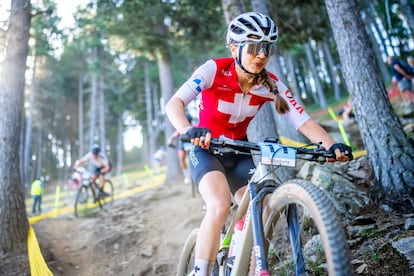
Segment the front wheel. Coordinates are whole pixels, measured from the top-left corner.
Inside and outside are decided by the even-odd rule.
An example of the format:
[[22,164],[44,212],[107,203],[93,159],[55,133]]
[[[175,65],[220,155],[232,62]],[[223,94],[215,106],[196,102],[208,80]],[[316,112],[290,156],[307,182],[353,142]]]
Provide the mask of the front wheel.
[[271,275],[352,275],[353,273],[350,263],[350,256],[348,244],[341,223],[340,218],[325,192],[307,181],[301,180],[291,180],[282,185],[272,194],[267,206],[268,214],[264,229],[267,251],[268,264]]
[[194,263],[195,249],[196,241],[198,234],[198,229],[194,229],[189,235],[186,240],[183,248],[181,252],[177,268],[177,276],[182,276],[193,275],[194,273]]
[[88,208],[88,203],[89,205],[93,204],[93,196],[91,193],[91,191],[87,185],[80,185],[78,189],[76,196],[74,208],[74,213],[76,217],[79,217],[81,214],[86,212]]

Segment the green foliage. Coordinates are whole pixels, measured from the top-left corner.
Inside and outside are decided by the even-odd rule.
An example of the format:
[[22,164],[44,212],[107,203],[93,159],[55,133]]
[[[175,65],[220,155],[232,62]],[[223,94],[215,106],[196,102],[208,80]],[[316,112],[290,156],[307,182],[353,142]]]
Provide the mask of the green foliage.
[[[56,4],[51,0],[45,0],[38,6],[34,6],[32,22],[32,35],[36,40],[36,48],[32,48],[32,54],[38,56],[36,109],[33,116],[37,118],[35,127],[39,129],[46,128],[48,133],[59,141],[69,140],[75,150],[77,137],[78,89],[79,80],[82,79],[84,90],[85,114],[87,114],[91,86],[89,76],[97,73],[105,78],[105,87],[107,136],[113,146],[117,140],[117,126],[119,118],[126,111],[131,112],[145,127],[146,115],[144,64],[148,64],[148,70],[152,95],[159,93],[159,75],[155,56],[156,50],[165,49],[170,59],[174,76],[174,90],[186,80],[196,67],[213,57],[229,56],[229,52],[225,45],[226,27],[220,0],[205,1],[191,0],[100,0],[92,1],[84,8],[77,11],[75,18],[77,25],[70,36],[65,36],[56,27],[59,20],[56,13]],[[280,34],[279,47],[290,51],[297,61],[307,59],[302,44],[311,40],[331,39],[332,35],[323,0],[280,0],[276,5],[268,0],[269,12],[278,24]],[[398,0],[390,0],[392,25],[390,40],[400,43],[395,45],[405,54],[408,50],[408,42],[411,37],[409,30],[403,24]],[[381,21],[387,26],[383,1],[373,1]],[[311,113],[320,108],[309,95],[305,103],[307,111]],[[55,50],[52,40],[61,40],[64,46],[61,56],[54,56]],[[296,69],[303,81],[309,72],[299,61]],[[335,100],[331,96],[330,83],[324,83],[330,106],[335,105]],[[98,58],[93,58],[92,49],[97,49]],[[333,57],[337,60],[336,48],[332,47]],[[48,155],[48,159],[56,158]]]
[[42,1],[40,6],[38,6],[39,2],[33,4],[32,20],[31,25],[31,36],[35,39],[36,47],[31,49],[34,51],[33,55],[52,55],[55,50],[56,50],[53,45],[53,41],[60,39],[63,35],[61,31],[56,27],[57,24],[60,20],[57,15],[56,4],[52,1],[46,0]]
[[278,44],[281,49],[289,49],[291,45],[297,43],[301,44],[306,43],[309,39],[322,40],[330,30],[330,25],[325,6],[323,0],[285,0],[279,1],[277,5],[268,5],[270,15],[275,19],[280,33]]
[[[389,5],[388,8],[383,1],[376,1],[375,6],[374,6],[378,16],[381,20],[389,36],[394,48],[399,48],[398,52],[405,58],[411,50],[410,43],[411,35],[409,30],[404,25],[404,21],[402,20],[404,17],[403,11],[401,10],[400,1],[398,0],[388,0]],[[387,8],[389,9],[389,18],[387,15]]]

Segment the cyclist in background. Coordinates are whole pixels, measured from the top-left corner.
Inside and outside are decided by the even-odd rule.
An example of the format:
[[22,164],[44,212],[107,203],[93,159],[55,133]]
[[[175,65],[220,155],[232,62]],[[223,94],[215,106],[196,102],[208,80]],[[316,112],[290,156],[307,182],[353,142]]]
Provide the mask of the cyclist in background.
[[[271,55],[275,54],[278,30],[273,20],[268,16],[254,12],[240,14],[229,24],[227,34],[227,46],[230,50],[232,57],[211,59],[196,69],[192,76],[180,87],[166,105],[166,113],[174,127],[181,133],[186,133],[194,145],[189,152],[190,168],[193,179],[197,185],[206,205],[207,209],[199,230],[195,251],[195,275],[209,275],[214,265],[220,237],[220,231],[226,220],[231,205],[231,192],[237,204],[240,201],[252,172],[255,167],[251,155],[236,155],[226,156],[214,155],[207,150],[211,138],[217,138],[221,135],[234,139],[247,140],[246,134],[248,125],[265,102],[273,101],[279,114],[283,114],[286,119],[312,142],[322,142],[322,146],[334,152],[338,161],[346,161],[352,159],[352,149],[344,144],[336,143],[322,127],[312,119],[293,97],[287,87],[274,75],[265,69]],[[198,127],[192,126],[185,116],[185,106],[200,94],[201,96]]]
[[[176,130],[173,134],[169,136],[167,143],[168,146],[171,147],[176,148],[180,166],[183,174],[184,176],[184,180],[185,184],[190,184],[191,182],[190,174],[188,166],[187,157],[187,153],[191,145],[191,143],[181,141],[179,138],[180,133]],[[186,115],[188,121],[192,124],[192,118],[191,116],[188,112]]]
[[110,196],[104,192],[105,175],[110,172],[112,167],[106,156],[102,153],[99,146],[94,145],[88,153],[84,156],[75,162],[74,168],[77,168],[88,161],[90,161],[92,168],[91,174],[93,183],[99,176],[99,182],[100,188],[98,194],[100,196]]

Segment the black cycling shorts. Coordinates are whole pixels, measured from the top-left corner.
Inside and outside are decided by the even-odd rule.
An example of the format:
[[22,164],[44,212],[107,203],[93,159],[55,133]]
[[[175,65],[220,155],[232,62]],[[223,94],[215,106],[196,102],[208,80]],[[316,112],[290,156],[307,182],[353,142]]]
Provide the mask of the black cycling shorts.
[[253,161],[251,155],[237,154],[239,155],[230,154],[226,156],[216,155],[209,152],[209,151],[197,146],[192,146],[189,152],[189,160],[191,176],[196,184],[198,185],[202,177],[207,173],[213,171],[220,171],[225,174],[231,191],[233,195],[240,188],[246,185],[254,172],[255,166]]
[[[96,175],[100,175],[101,174],[101,170],[104,169],[104,166],[100,167],[94,167],[92,171],[92,174]],[[112,167],[112,165],[110,161],[109,163],[109,170],[105,173],[109,173],[111,171]]]

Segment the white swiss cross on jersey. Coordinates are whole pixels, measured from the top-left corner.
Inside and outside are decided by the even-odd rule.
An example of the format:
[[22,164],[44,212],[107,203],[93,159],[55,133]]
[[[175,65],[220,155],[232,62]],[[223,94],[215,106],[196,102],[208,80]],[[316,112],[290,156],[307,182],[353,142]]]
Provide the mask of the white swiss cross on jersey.
[[238,93],[234,95],[234,102],[227,102],[223,100],[219,99],[218,104],[218,111],[222,112],[223,114],[230,114],[229,123],[234,124],[244,121],[247,117],[253,117],[257,112],[260,106],[258,105],[250,105],[250,101],[252,97],[251,95]]

